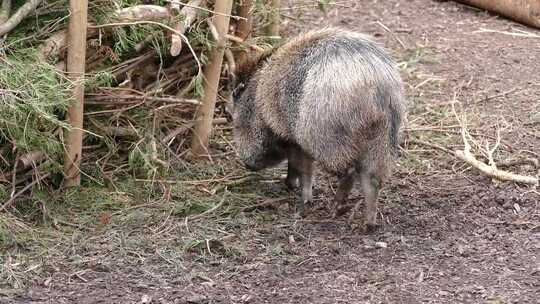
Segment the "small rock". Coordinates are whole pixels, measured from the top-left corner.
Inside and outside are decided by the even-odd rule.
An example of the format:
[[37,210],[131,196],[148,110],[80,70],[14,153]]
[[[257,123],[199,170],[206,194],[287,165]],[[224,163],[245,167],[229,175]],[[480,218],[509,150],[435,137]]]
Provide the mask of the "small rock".
[[186,301],[187,303],[196,304],[204,303],[207,299],[206,296],[198,294],[194,295],[192,295],[192,296],[186,299]]
[[209,282],[205,282],[201,283],[201,285],[206,287],[209,288],[213,287],[215,286],[215,282],[211,281],[207,281]]
[[248,294],[245,294],[241,297],[241,301],[245,303],[247,303],[251,301],[252,297],[252,296]]
[[289,242],[290,244],[294,244],[295,243],[295,239],[293,235],[289,235]]
[[355,279],[350,277],[343,274],[339,275],[336,279],[338,281],[346,282],[349,283],[354,282]]
[[141,299],[141,302],[139,303],[144,304],[148,304],[152,302],[152,298],[148,295],[144,294]]
[[52,279],[52,277],[50,277],[46,279],[43,284],[45,287],[49,287],[51,283]]
[[536,123],[540,123],[540,113],[534,113],[536,114],[532,114],[530,118],[532,122],[536,124]]
[[450,294],[449,292],[442,290],[438,292],[440,296],[449,296]]
[[375,242],[375,247],[378,248],[387,248],[387,243],[385,242],[381,242],[382,241],[378,242]]

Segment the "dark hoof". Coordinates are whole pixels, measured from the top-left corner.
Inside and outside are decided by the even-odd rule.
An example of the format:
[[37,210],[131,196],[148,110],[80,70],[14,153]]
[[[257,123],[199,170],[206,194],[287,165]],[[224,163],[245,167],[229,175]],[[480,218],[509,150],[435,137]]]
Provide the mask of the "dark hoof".
[[380,229],[381,226],[378,224],[369,224],[364,222],[362,223],[358,223],[354,221],[354,212],[349,218],[347,222],[353,231],[354,230],[358,229],[362,233],[367,234],[371,234],[375,232]]
[[307,216],[307,212],[304,210],[299,210],[297,208],[294,214],[294,218],[301,219],[306,217]]
[[298,179],[296,178],[286,178],[284,181],[284,182],[286,186],[289,190],[293,190],[297,188],[298,188]]
[[295,207],[296,207],[295,214],[298,216],[302,218],[306,217],[307,214],[305,206],[305,203],[300,202],[298,203],[297,203]]
[[342,206],[340,207],[336,207],[333,213],[332,218],[335,218],[341,216],[350,211],[352,207],[350,206]]
[[365,224],[364,227],[364,231],[366,234],[370,234],[375,232],[380,229],[380,225],[376,224]]

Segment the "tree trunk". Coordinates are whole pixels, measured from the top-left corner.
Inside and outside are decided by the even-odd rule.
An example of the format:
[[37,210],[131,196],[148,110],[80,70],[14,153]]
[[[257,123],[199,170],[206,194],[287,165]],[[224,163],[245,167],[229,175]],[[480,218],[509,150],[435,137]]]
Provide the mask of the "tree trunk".
[[238,16],[244,18],[239,20],[238,19],[238,23],[235,34],[236,36],[245,40],[250,36],[252,28],[252,13],[251,11],[253,7],[253,0],[242,0],[238,7]]
[[204,89],[203,104],[198,110],[196,116],[196,121],[192,141],[191,151],[194,156],[198,158],[208,158],[209,154],[208,149],[208,145],[210,134],[212,130],[212,123],[214,112],[224,52],[227,40],[226,35],[228,31],[230,18],[229,18],[232,8],[232,0],[220,0],[215,3],[214,11],[219,14],[214,16],[212,21],[218,33],[218,40],[215,47],[210,55],[210,60],[204,71]]
[[[245,41],[249,38],[252,28],[252,16],[251,11],[253,7],[253,0],[242,0],[238,8],[238,15],[246,19],[239,19],[236,29],[235,35]],[[243,49],[239,48],[235,53],[236,61],[239,62],[245,62],[247,55],[247,49]]]
[[73,90],[74,103],[68,110],[67,119],[72,129],[68,132],[66,140],[66,150],[64,166],[65,186],[67,187],[80,185],[80,168],[82,148],[83,128],[84,88],[83,84],[85,68],[86,41],[87,25],[87,16],[88,0],[70,0],[70,10],[71,14],[68,29],[68,45],[67,70],[68,76],[75,84]]
[[502,15],[506,17],[522,23],[528,25],[538,28],[540,28],[540,0],[457,0],[457,2],[461,2],[473,6],[488,10]]
[[266,34],[269,36],[275,37],[279,36],[280,26],[280,12],[281,0],[270,0],[270,6],[271,12],[269,18],[269,24],[266,29]]

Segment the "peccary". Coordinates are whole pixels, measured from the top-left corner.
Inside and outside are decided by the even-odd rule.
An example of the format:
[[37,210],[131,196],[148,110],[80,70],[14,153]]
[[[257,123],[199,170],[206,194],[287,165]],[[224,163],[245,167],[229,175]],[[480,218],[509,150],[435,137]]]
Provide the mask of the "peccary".
[[[297,205],[297,211],[304,214],[304,204],[312,200],[312,178],[314,160],[327,171],[338,174],[339,184],[335,198],[335,217],[338,213],[339,207],[347,198],[355,182],[359,180],[365,196],[364,227],[370,230],[376,228],[377,198],[383,182],[389,174],[392,161],[398,150],[398,132],[406,113],[402,81],[392,58],[366,35],[337,28],[327,28],[305,33],[269,51],[260,54],[238,69],[234,83],[232,116],[234,127],[234,137],[238,155],[249,170],[258,170],[274,166],[288,159],[288,170],[285,184],[292,188],[300,184],[301,198]],[[349,216],[352,221],[359,206],[358,202]]]

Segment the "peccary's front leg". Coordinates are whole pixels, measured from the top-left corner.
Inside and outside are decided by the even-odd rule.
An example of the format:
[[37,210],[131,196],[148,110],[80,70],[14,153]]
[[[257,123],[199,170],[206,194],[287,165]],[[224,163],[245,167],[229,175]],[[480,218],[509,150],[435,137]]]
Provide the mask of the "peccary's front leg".
[[305,204],[312,201],[313,195],[312,196],[313,173],[313,160],[307,155],[297,146],[291,146],[288,150],[288,174],[285,182],[289,188],[295,187],[299,179],[301,190],[301,196],[300,200],[297,204],[297,212],[304,216],[305,212]]
[[343,176],[339,177],[339,185],[334,198],[334,209],[332,217],[334,218],[347,212],[350,208],[343,206],[343,204],[349,195],[354,185],[356,178],[355,174],[354,169],[350,169]]
[[287,175],[285,181],[286,186],[291,190],[297,188],[299,183],[300,173],[299,167],[302,166],[294,159],[292,159],[290,153],[289,154]]

